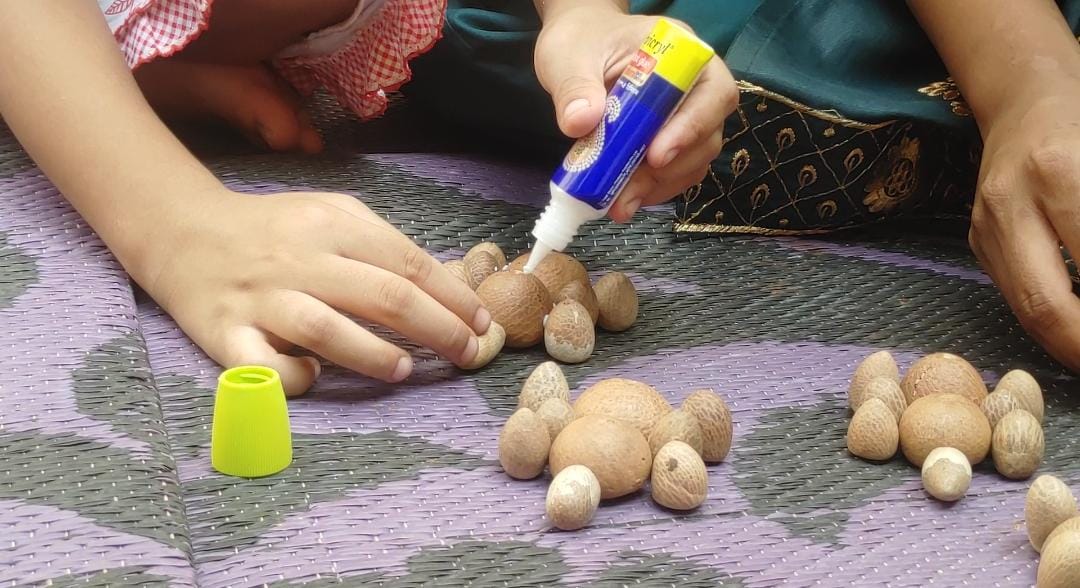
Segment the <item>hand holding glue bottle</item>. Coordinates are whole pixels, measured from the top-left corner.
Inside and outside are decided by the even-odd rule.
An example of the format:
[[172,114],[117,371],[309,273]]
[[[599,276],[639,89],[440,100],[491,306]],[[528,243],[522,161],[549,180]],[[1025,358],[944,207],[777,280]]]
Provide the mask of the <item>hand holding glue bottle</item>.
[[573,239],[581,225],[604,216],[641,162],[649,145],[689,92],[704,68],[714,55],[713,49],[691,33],[667,20],[661,19],[657,23],[607,97],[603,119],[593,132],[577,141],[554,174],[550,183],[551,200],[531,232],[537,241],[523,271],[532,272],[551,251],[563,251]]

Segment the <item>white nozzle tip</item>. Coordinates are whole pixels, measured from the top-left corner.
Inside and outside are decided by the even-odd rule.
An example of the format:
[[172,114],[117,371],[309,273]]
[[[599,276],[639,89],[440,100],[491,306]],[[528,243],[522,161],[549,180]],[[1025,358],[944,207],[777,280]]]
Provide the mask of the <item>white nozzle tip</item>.
[[537,241],[534,246],[526,263],[522,271],[527,274],[533,272],[539,265],[547,255],[554,250],[540,241]]

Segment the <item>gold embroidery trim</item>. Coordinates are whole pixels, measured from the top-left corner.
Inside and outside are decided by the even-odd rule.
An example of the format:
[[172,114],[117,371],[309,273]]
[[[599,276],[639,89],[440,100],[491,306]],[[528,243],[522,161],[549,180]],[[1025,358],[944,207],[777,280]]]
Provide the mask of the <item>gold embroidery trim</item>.
[[[963,117],[969,117],[973,114],[970,107],[964,99],[955,81],[949,76],[945,80],[933,83],[918,89],[919,92],[925,95],[935,97],[939,96],[943,99],[949,102],[953,114]],[[1077,40],[1080,41],[1080,36],[1077,36]]]
[[940,97],[949,103],[952,113],[961,117],[968,117],[972,116],[972,112],[969,106],[964,99],[958,87],[953,79],[950,77],[945,80],[933,83],[918,89],[918,92],[931,97]]
[[763,227],[743,225],[722,225],[691,223],[677,223],[673,227],[676,232],[693,233],[732,234],[732,233],[760,235],[765,236],[789,236],[823,234],[834,232],[846,228],[840,227],[821,229],[775,229]]
[[[820,110],[749,82],[740,80],[736,82],[741,94],[745,96],[756,96],[762,100],[757,106],[758,112],[764,112],[767,108],[765,101],[774,102],[784,107],[789,112],[795,112],[802,116],[804,125],[811,118],[827,122],[835,136],[835,127],[843,127],[859,133],[870,133],[894,126],[897,120],[887,120],[877,123],[867,123],[847,118],[835,110]],[[778,219],[779,227],[775,229],[756,227],[750,222],[725,223],[721,214],[711,223],[698,220],[706,207],[716,200],[730,195],[733,185],[728,187],[720,186],[721,194],[700,206],[694,211],[685,210],[683,218],[677,220],[674,229],[681,232],[714,233],[749,233],[769,235],[823,234],[832,231],[833,227],[818,229],[785,229],[791,219]],[[795,141],[795,129],[785,127],[776,133],[776,151],[771,159],[767,153],[772,173],[776,172],[775,158]],[[799,176],[799,186],[787,196],[793,205],[801,191],[817,179],[818,171],[813,165],[801,169]],[[731,170],[737,180],[749,165],[751,156],[747,149],[741,149],[732,156]],[[744,101],[736,111],[743,125],[725,140],[731,140],[753,129],[743,109],[751,105]],[[771,187],[766,183],[758,186],[750,197],[755,200],[764,200]],[[700,191],[702,183],[684,193],[684,198],[692,199],[695,189]],[[863,196],[845,195],[853,206]],[[719,181],[711,169],[710,178],[719,185]],[[801,218],[801,212],[796,210],[802,224],[806,224],[806,220]],[[815,149],[820,157],[823,151],[815,145]],[[763,151],[767,149],[759,140],[758,145]],[[826,216],[819,206],[818,216]],[[862,160],[861,150],[856,149],[859,153],[858,161]],[[826,164],[826,171],[835,174]]]
[[893,124],[897,121],[891,120],[874,124],[861,122],[845,117],[835,110],[822,110],[816,109],[787,97],[751,83],[741,80],[736,82],[740,91],[770,99],[789,107],[801,113],[810,115],[823,120],[846,127],[863,130],[877,130]]

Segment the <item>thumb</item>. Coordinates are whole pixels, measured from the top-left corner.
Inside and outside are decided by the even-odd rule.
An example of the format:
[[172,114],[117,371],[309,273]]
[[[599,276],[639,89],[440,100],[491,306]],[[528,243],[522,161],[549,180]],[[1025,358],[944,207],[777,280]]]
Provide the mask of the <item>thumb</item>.
[[321,365],[317,359],[309,356],[303,357],[293,356],[281,353],[268,342],[263,334],[249,328],[239,328],[231,332],[228,342],[227,352],[218,360],[227,368],[243,365],[257,365],[271,368],[278,372],[287,396],[292,397],[304,395],[321,373]]
[[554,80],[552,96],[560,129],[567,137],[578,138],[587,134],[597,127],[602,119],[606,97],[602,71],[588,71],[582,64],[564,63],[558,65],[554,75],[549,77]]

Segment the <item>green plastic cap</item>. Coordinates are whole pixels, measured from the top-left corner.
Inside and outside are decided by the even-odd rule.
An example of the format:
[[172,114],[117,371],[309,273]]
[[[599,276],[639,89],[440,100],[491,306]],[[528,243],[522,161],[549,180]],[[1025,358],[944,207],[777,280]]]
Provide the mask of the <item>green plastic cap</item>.
[[268,476],[284,470],[292,461],[291,433],[285,395],[279,375],[274,369],[258,366],[243,366],[226,370],[219,377],[214,409],[211,440],[211,459],[213,468],[226,475],[248,478]]

